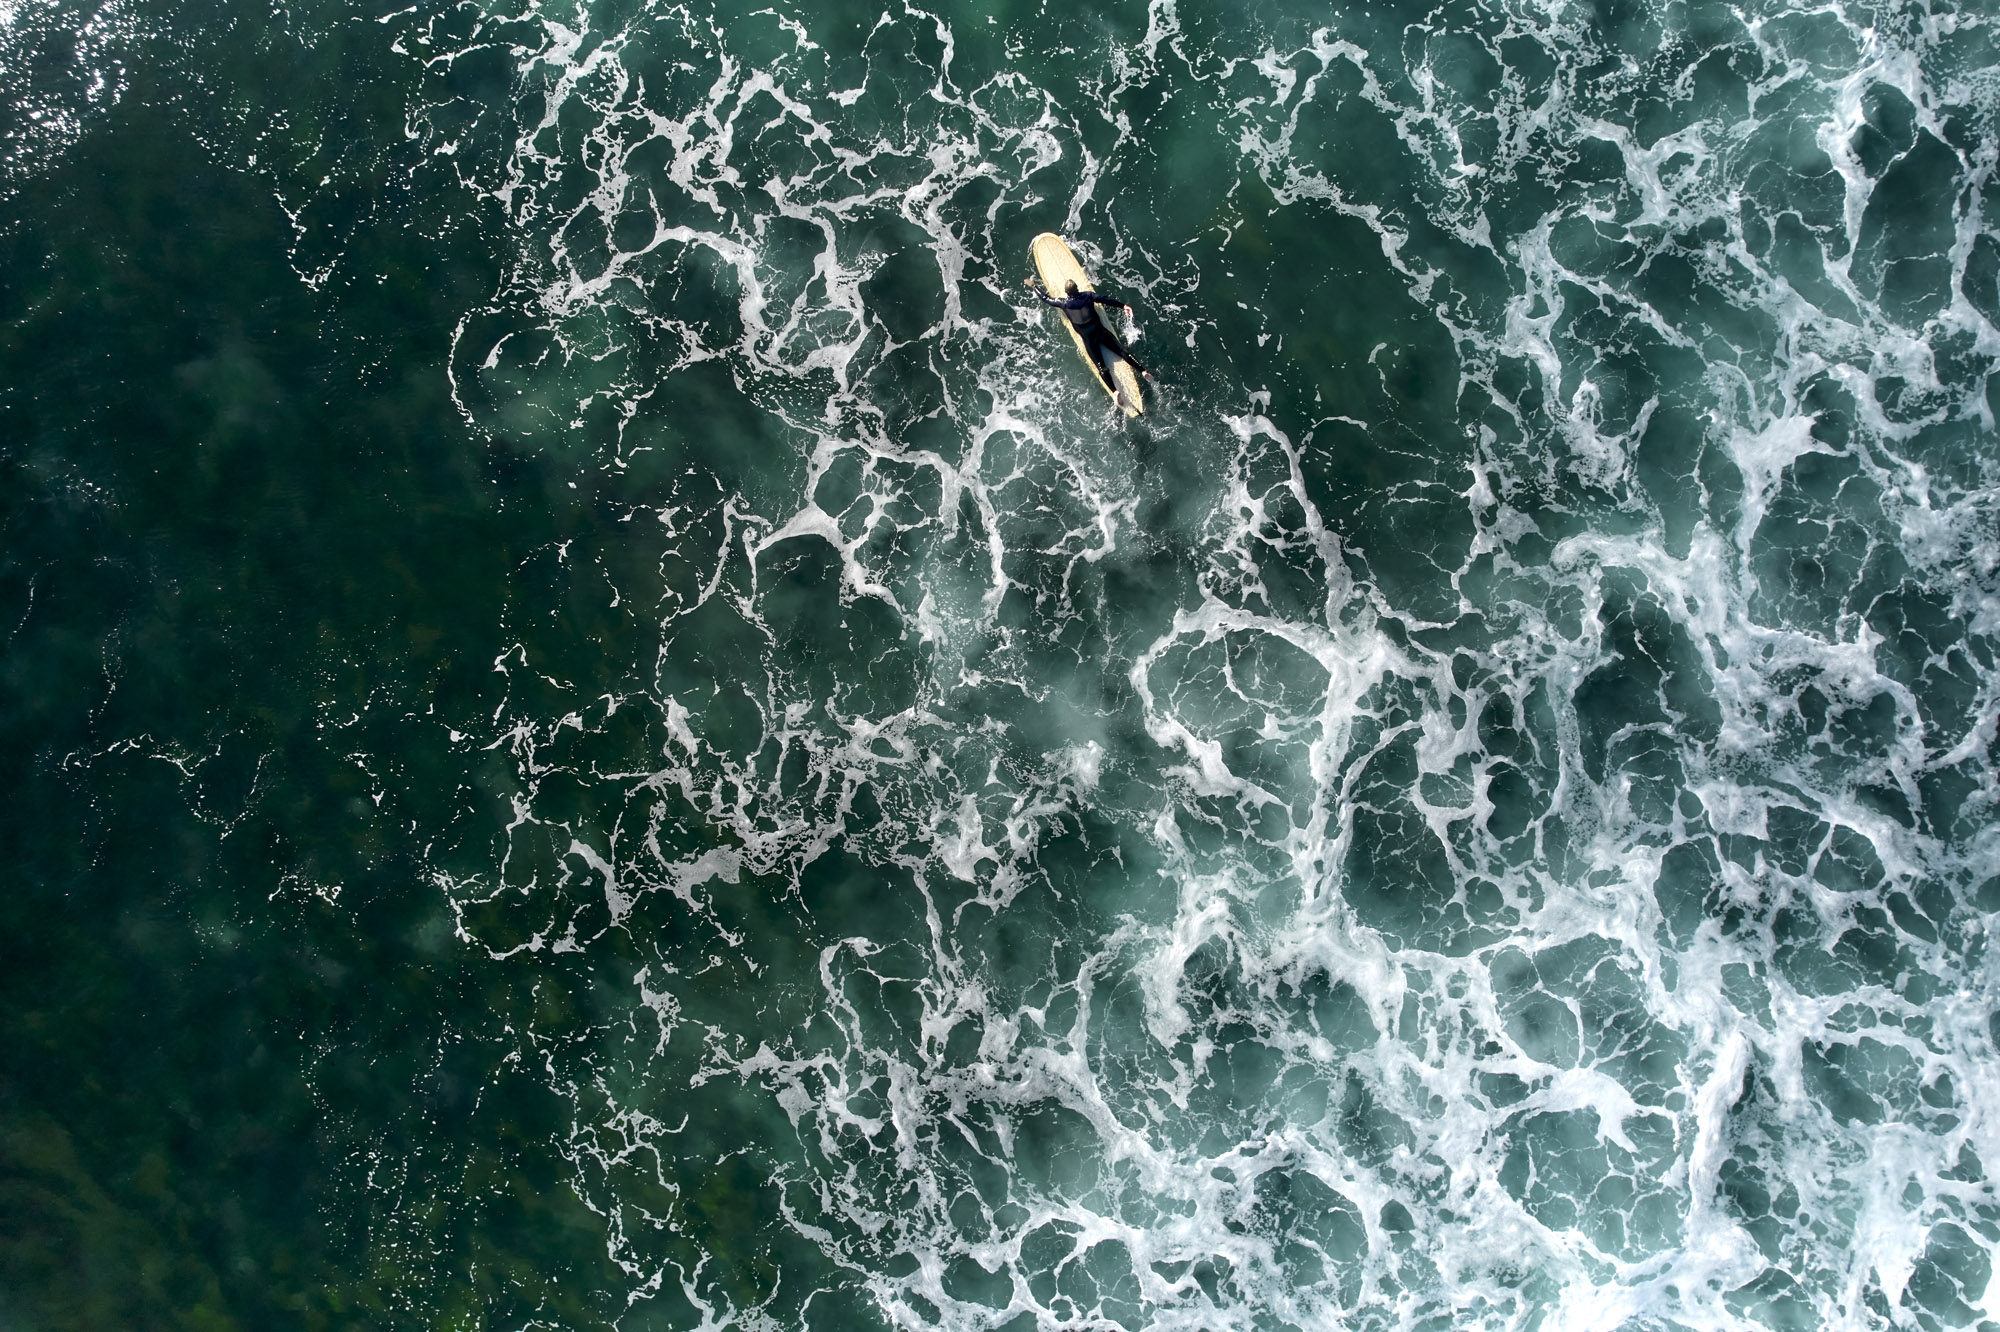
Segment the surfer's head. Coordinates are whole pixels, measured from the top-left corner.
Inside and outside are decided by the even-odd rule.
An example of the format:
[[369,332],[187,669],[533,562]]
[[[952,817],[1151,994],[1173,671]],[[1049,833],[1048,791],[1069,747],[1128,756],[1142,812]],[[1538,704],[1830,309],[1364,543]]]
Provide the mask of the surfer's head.
[[1065,294],[1072,296],[1076,295],[1078,290],[1076,282],[1072,279],[1065,282]]

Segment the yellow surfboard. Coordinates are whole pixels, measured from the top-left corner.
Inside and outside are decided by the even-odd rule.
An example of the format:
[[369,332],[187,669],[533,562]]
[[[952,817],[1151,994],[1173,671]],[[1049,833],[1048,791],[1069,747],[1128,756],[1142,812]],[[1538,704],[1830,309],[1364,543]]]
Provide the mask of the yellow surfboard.
[[[1041,279],[1050,295],[1061,297],[1068,282],[1075,281],[1079,291],[1094,291],[1094,286],[1079,262],[1061,237],[1050,231],[1035,237],[1031,244],[1031,253]],[[1132,419],[1142,414],[1144,405],[1138,372],[1114,333],[1113,340],[1116,351],[1111,358],[1112,377],[1122,394],[1105,385],[1098,367],[1091,364],[1091,356],[1083,337],[1058,311],[1057,317],[1073,339],[1079,353],[1090,367],[1092,378]]]

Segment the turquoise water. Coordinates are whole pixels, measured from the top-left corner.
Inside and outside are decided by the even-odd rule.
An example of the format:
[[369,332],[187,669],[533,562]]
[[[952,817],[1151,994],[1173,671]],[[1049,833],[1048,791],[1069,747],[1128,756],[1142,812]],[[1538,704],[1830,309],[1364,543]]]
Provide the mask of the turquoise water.
[[[1999,16],[1978,4],[1291,3],[966,6],[465,4],[375,8],[0,2],[0,750],[14,779],[0,813],[0,1327],[574,1329],[1929,1329],[2000,1325],[1995,918],[2000,912],[2000,449]],[[1021,284],[1039,231],[1067,235],[1161,381],[1146,418],[1126,426]]]

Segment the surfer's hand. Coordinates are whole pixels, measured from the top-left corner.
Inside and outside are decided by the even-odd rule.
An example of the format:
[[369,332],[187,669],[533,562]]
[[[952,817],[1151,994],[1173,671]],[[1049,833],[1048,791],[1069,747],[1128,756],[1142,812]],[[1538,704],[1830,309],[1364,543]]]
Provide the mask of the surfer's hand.
[[1024,286],[1032,290],[1036,284],[1036,278],[1030,277],[1024,280]]

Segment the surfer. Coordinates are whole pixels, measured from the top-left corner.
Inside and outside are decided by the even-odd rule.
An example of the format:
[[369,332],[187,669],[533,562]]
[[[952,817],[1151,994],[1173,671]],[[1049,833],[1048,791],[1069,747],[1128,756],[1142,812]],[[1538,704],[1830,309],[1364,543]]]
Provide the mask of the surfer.
[[1128,303],[1091,291],[1080,291],[1075,280],[1066,282],[1064,298],[1056,298],[1038,286],[1037,279],[1030,277],[1025,284],[1044,304],[1060,309],[1086,346],[1089,360],[1107,387],[1121,403],[1125,400],[1113,377],[1114,358],[1121,356],[1131,364],[1134,370],[1150,379],[1150,372],[1136,360],[1098,316],[1095,306],[1106,305],[1129,311]]

